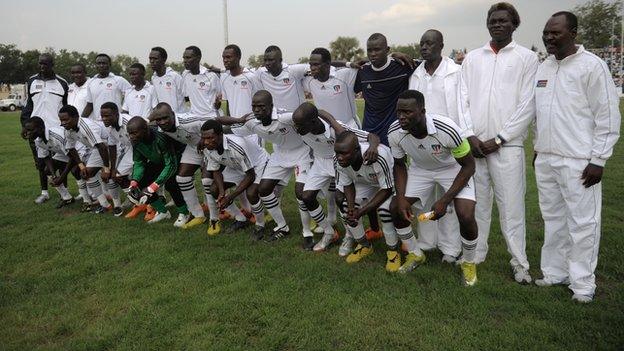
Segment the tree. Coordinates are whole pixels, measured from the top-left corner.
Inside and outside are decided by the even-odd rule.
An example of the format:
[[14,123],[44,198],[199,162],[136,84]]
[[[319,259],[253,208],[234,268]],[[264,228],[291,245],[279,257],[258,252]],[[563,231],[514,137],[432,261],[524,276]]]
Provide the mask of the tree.
[[575,6],[573,11],[577,16],[579,21],[577,42],[581,43],[588,48],[602,48],[611,46],[612,42],[612,36],[614,36],[613,45],[619,46],[621,42],[622,15],[621,17],[622,3],[619,1],[591,0],[584,4]]
[[409,43],[411,44],[403,45],[394,45],[390,46],[390,51],[393,52],[400,52],[406,54],[415,59],[420,57],[420,45],[416,43]]
[[329,44],[332,57],[333,60],[355,61],[360,58],[362,58],[364,54],[364,50],[359,46],[359,41],[354,37],[339,37],[333,41]]
[[130,66],[134,63],[139,62],[137,58],[129,56],[129,55],[122,54],[116,55],[112,57],[111,72],[120,75],[129,80],[128,70]]
[[298,59],[298,63],[303,64],[309,63],[309,57],[301,57]]
[[21,71],[21,58],[22,54],[15,44],[0,44],[0,81],[5,84],[13,84],[26,82],[26,80],[22,78],[23,75]]
[[260,55],[252,55],[248,57],[247,63],[248,67],[258,68],[263,66],[264,64],[264,59],[263,54],[258,54]]

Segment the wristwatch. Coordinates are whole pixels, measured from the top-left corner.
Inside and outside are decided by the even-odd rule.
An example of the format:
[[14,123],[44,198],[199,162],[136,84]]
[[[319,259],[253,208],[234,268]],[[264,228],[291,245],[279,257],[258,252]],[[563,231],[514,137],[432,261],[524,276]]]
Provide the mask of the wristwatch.
[[497,135],[494,139],[495,143],[499,146],[500,146],[506,142],[505,139],[504,139],[499,135]]

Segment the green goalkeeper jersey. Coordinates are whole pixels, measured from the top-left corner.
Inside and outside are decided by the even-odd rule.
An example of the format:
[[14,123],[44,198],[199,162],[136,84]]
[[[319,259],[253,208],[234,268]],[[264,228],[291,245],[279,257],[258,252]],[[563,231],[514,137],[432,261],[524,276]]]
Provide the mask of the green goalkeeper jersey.
[[149,140],[144,141],[133,145],[133,160],[134,162],[132,176],[132,180],[140,181],[144,175],[146,166],[148,163],[161,166],[162,170],[155,181],[161,187],[168,179],[176,174],[179,161],[179,155],[172,140],[163,134],[155,130],[151,130]]

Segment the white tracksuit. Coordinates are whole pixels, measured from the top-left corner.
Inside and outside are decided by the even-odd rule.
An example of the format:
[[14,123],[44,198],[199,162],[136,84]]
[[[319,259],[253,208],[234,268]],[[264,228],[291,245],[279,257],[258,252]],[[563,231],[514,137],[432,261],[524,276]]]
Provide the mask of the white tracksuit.
[[[459,125],[458,98],[458,90],[461,66],[457,65],[449,57],[443,57],[441,63],[432,75],[428,74],[425,68],[425,62],[421,63],[411,76],[409,82],[409,89],[421,91],[425,98],[426,112],[447,116]],[[418,245],[423,250],[429,250],[437,247],[444,254],[456,257],[461,253],[461,242],[457,217],[452,214],[454,209],[452,205],[447,209],[451,215],[447,215],[436,221],[418,222]],[[444,193],[443,187],[437,185],[430,199],[422,199],[425,211],[429,211],[431,207]]]
[[545,226],[544,239],[541,256],[541,269],[545,278],[555,283],[570,280],[569,288],[576,294],[593,295],[596,287],[594,271],[596,267],[600,237],[602,188],[600,183],[589,188],[583,187],[582,172],[589,163],[604,167],[619,136],[621,118],[619,110],[619,98],[608,67],[603,60],[579,46],[576,53],[558,61],[551,55],[539,67],[535,80],[536,129],[535,150],[538,154],[535,165],[540,207]]
[[482,159],[476,159],[475,187],[477,200],[476,217],[479,233],[475,262],[484,262],[488,249],[487,241],[489,236],[493,194],[496,199],[501,229],[512,257],[510,264],[528,269],[529,265],[525,251],[525,190],[526,186],[525,171],[525,158],[523,144],[528,128],[534,116],[534,79],[538,64],[537,54],[513,42],[495,53],[489,43],[468,53],[462,65],[459,97],[460,123],[466,137],[474,135],[484,142],[499,135],[507,142],[499,150]]

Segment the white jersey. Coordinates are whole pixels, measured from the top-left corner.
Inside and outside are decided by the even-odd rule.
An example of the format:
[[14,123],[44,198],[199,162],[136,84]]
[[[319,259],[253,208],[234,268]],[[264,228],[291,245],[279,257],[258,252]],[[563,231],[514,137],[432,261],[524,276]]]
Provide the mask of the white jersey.
[[190,113],[196,116],[207,117],[213,118],[218,116],[218,111],[214,106],[217,96],[221,90],[219,78],[215,73],[200,65],[198,75],[192,74],[189,70],[185,70],[182,75],[183,87],[183,95],[189,98],[191,106]]
[[220,81],[221,79],[222,98],[227,101],[230,115],[234,117],[241,117],[244,115],[252,112],[252,96],[259,90],[261,90],[261,85],[253,72],[244,67],[242,73],[236,76],[232,76],[229,70],[221,74]]
[[[308,133],[304,135],[301,135],[303,142],[310,147],[314,158],[334,159],[334,147],[336,136],[336,132],[329,124],[322,120],[321,121],[325,129],[324,133],[318,134]],[[360,140],[366,142],[368,138],[369,133],[349,126],[343,123],[338,122],[344,129],[355,133]]]
[[189,113],[187,114],[183,114],[175,115],[175,131],[171,132],[164,131],[159,128],[159,131],[184,144],[189,145],[194,147],[197,146],[201,139],[201,125],[210,118],[197,116]]
[[[88,77],[83,85],[79,86],[75,83],[70,84],[68,92],[67,104],[74,106],[81,115],[87,103],[88,88],[90,83],[92,79]],[[86,116],[92,119],[93,111],[90,116]]]
[[257,144],[247,142],[244,138],[233,135],[227,135],[223,134],[223,153],[219,154],[218,150],[212,150],[204,149],[203,151],[206,163],[206,170],[211,171],[215,171],[219,170],[221,165],[244,172],[246,172],[250,169],[260,166],[266,163],[268,158],[268,153]]
[[170,67],[166,67],[165,74],[161,77],[154,72],[151,79],[151,82],[156,92],[157,101],[166,103],[170,105],[174,112],[179,113],[186,112],[185,97],[184,93],[182,76]]
[[123,103],[122,110],[127,111],[130,116],[140,116],[147,120],[152,111],[158,103],[156,92],[154,88],[150,83],[146,81],[142,89],[138,90],[137,91],[134,85],[131,89],[126,90]]
[[422,139],[417,138],[407,131],[403,130],[398,121],[393,122],[389,128],[388,136],[389,144],[391,148],[393,157],[397,159],[401,159],[407,155],[411,158],[410,168],[430,170],[438,170],[443,168],[456,166],[457,164],[453,155],[453,150],[457,149],[463,142],[459,127],[449,118],[437,115],[427,114],[426,116],[427,136]]
[[78,130],[65,130],[66,145],[67,149],[76,148],[76,143],[81,143],[89,150],[93,149],[98,144],[107,142],[108,136],[107,129],[102,123],[86,118],[80,117],[77,126]]
[[132,149],[132,144],[129,137],[127,130],[127,125],[132,116],[127,114],[119,114],[119,121],[118,119],[119,128],[118,129],[112,126],[107,127],[108,131],[108,146],[116,146],[120,149],[125,150]]
[[[336,184],[341,187],[344,187],[352,184],[356,185],[360,184],[379,188],[380,189],[391,189],[394,187],[392,170],[394,164],[390,149],[381,143],[378,148],[378,156],[377,160],[369,165],[362,163],[361,167],[356,171],[352,166],[346,167],[340,166],[334,157],[334,162],[336,170]],[[360,147],[362,155],[369,147],[369,143],[360,142]]]
[[261,138],[270,142],[273,144],[273,155],[284,161],[284,167],[289,167],[306,162],[310,162],[310,149],[303,141],[292,125],[292,113],[283,112],[285,113],[278,112],[274,109],[272,115],[272,121],[270,125],[264,126],[260,120],[252,117],[241,127],[232,131],[240,136],[256,134]]
[[[101,121],[100,111],[101,105],[107,102],[114,102],[120,109],[122,105],[122,100],[125,92],[133,86],[125,79],[110,72],[107,77],[101,78],[97,75],[93,77],[89,84],[87,91],[87,102],[93,104],[93,112],[89,118],[99,121]],[[83,111],[79,111],[80,114]]]
[[270,92],[273,98],[273,103],[276,108],[285,111],[292,112],[305,101],[305,97],[303,84],[303,80],[306,74],[309,70],[309,64],[294,64],[292,65],[282,64],[282,71],[278,76],[274,76],[264,67],[259,68],[255,73],[259,80],[262,88]]
[[329,80],[322,82],[310,76],[305,78],[304,85],[305,89],[311,93],[315,104],[317,108],[327,111],[337,120],[349,126],[356,126],[360,125],[355,102],[355,97],[354,86],[358,70],[356,69],[342,69],[330,71]]
[[45,129],[45,139],[38,137],[34,142],[36,147],[37,153],[37,158],[46,158],[55,154],[67,155],[66,141],[65,136],[65,132],[63,128],[59,127],[51,127]]

